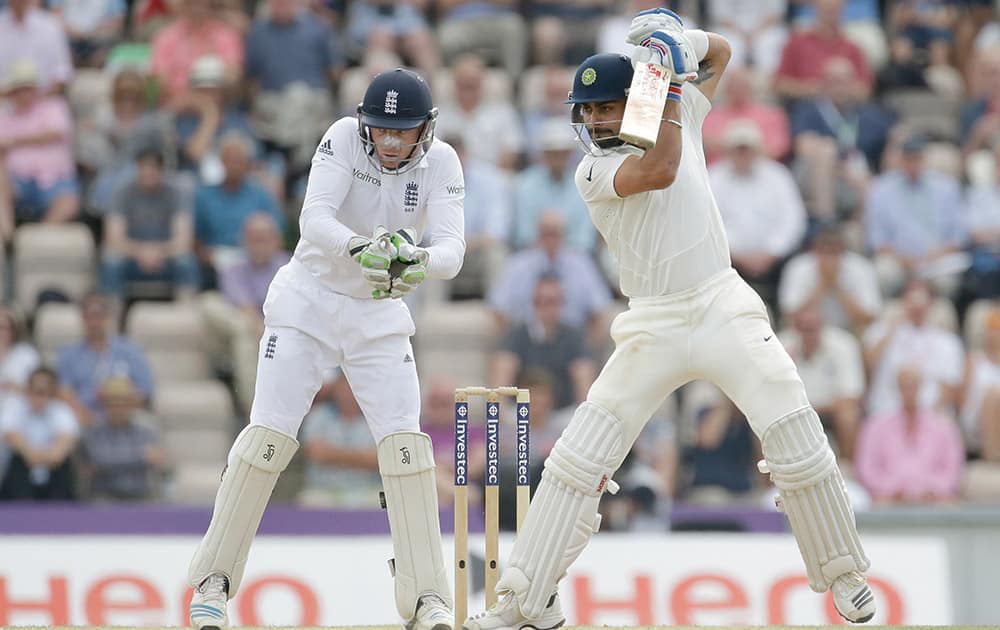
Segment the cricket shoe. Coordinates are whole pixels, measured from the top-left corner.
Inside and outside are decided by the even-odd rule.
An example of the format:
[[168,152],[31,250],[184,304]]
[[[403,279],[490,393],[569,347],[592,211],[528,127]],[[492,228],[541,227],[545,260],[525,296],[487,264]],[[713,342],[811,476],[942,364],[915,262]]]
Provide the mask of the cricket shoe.
[[493,607],[466,620],[463,625],[463,630],[551,630],[563,626],[565,622],[565,617],[562,612],[558,592],[553,594],[539,617],[531,619],[525,618],[521,612],[515,596],[508,590]]
[[223,630],[229,627],[227,613],[227,608],[229,585],[229,580],[222,573],[213,573],[203,580],[194,591],[189,610],[190,621],[193,628],[200,630]]
[[833,594],[835,607],[840,615],[846,620],[852,623],[865,623],[872,619],[875,613],[875,598],[863,575],[855,570],[836,577],[831,587]]
[[418,598],[416,609],[414,616],[405,626],[405,630],[452,630],[455,619],[454,613],[440,596],[434,593],[426,593]]

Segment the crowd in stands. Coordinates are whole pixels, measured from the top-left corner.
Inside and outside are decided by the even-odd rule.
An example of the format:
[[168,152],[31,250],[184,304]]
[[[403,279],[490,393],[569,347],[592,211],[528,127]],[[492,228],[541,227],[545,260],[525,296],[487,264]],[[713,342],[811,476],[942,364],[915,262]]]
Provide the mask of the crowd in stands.
[[[638,10],[668,5],[692,25],[726,34],[734,54],[704,129],[705,153],[736,269],[760,293],[830,435],[858,506],[1000,501],[1000,22],[994,0],[339,0],[0,0],[0,235],[6,248],[0,321],[0,498],[209,502],[229,443],[250,412],[266,287],[295,244],[305,179],[317,141],[333,119],[353,113],[371,76],[402,64],[427,76],[440,111],[436,135],[456,148],[465,171],[467,256],[462,273],[450,283],[429,282],[408,301],[419,327],[414,342],[425,395],[423,428],[434,437],[443,502],[451,495],[451,397],[455,384],[516,384],[533,390],[532,454],[536,470],[611,350],[607,327],[624,305],[610,258],[572,181],[580,155],[564,102],[577,63],[593,52],[625,52],[628,20]],[[617,476],[623,491],[605,506],[608,529],[662,529],[671,502],[764,505],[770,500],[767,479],[755,471],[759,446],[738,409],[710,385],[693,382],[665,401]],[[379,482],[374,445],[349,384],[332,372],[303,425],[301,453],[278,487],[277,499],[344,508],[377,508]],[[470,471],[481,471],[482,431],[470,432]]]

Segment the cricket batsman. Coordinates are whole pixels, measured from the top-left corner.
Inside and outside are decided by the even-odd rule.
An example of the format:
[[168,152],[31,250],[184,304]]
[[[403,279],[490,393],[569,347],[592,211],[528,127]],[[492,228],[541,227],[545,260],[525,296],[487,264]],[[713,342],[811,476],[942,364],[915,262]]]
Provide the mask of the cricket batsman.
[[[630,298],[629,309],[616,318],[610,331],[617,347],[547,458],[540,483],[497,588],[501,596],[495,608],[465,620],[466,630],[548,630],[564,624],[556,586],[599,526],[598,503],[602,493],[616,488],[612,478],[647,421],[670,393],[690,380],[705,379],[718,385],[746,415],[763,448],[762,471],[769,471],[803,558],[811,588],[819,593],[832,589],[836,609],[847,621],[859,623],[872,619],[876,602],[863,574],[871,564],[863,551],[842,477],[815,410],[811,408],[797,370],[771,328],[761,299],[732,269],[727,239],[709,183],[700,130],[731,52],[727,40],[716,34],[686,29],[673,12],[657,8],[637,14],[631,25],[628,42],[637,45],[632,60],[622,55],[599,54],[586,59],[576,72],[571,95],[573,122],[589,150],[577,169],[576,184],[593,220],[619,264],[621,291]],[[639,61],[663,65],[674,76],[652,148],[644,151],[618,138],[635,62]]]
[[190,607],[190,624],[200,630],[219,630],[228,627],[227,602],[239,590],[249,548],[278,477],[299,447],[295,437],[327,370],[339,365],[349,382],[375,439],[394,551],[393,569],[396,607],[408,630],[451,630],[453,599],[443,560],[431,439],[419,430],[420,399],[417,374],[410,339],[416,329],[403,297],[428,277],[447,279],[458,274],[464,257],[463,174],[455,150],[433,137],[437,115],[426,80],[409,70],[397,69],[378,74],[370,83],[356,117],[341,118],[326,131],[314,155],[300,219],[301,236],[290,262],[276,273],[264,305],[265,328],[260,345],[256,386],[249,424],[236,438],[218,491],[211,523],[191,562],[188,578],[195,591]]

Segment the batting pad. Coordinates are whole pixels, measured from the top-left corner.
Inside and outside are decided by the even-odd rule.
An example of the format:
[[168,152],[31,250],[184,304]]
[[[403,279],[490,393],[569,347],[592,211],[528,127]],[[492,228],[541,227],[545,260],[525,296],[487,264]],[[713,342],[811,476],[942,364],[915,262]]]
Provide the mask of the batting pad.
[[269,426],[250,424],[239,434],[228,456],[228,464],[217,494],[211,523],[194,556],[189,568],[189,584],[195,587],[211,573],[224,573],[229,579],[229,599],[234,597],[241,582],[250,545],[256,533],[265,508],[279,475],[286,467],[298,448],[298,440]]
[[621,421],[598,405],[588,401],[579,406],[570,423],[552,449],[521,531],[516,538],[507,569],[497,584],[498,591],[510,590],[515,593],[522,614],[529,619],[539,617],[556,587],[557,581],[581,552],[592,534],[597,531],[600,521],[597,512],[599,498],[604,491],[616,488],[610,478],[625,457],[627,450],[623,438]]
[[432,444],[429,435],[419,432],[396,432],[388,435],[379,442],[377,452],[393,544],[394,558],[395,597],[398,613],[407,620],[414,618],[418,596],[430,592],[437,594],[450,607],[454,606],[443,558]]
[[862,548],[843,479],[818,417],[812,408],[804,408],[778,419],[765,432],[761,440],[763,453],[771,479],[779,491],[787,517],[805,563],[810,586],[816,592],[825,592],[837,577],[849,571],[866,571],[870,563]]

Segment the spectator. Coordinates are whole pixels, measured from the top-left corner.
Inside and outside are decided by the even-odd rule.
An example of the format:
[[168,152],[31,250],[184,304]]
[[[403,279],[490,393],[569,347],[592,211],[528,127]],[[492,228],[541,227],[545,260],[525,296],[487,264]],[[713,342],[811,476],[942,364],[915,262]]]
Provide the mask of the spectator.
[[903,316],[891,319],[883,318],[866,332],[863,342],[866,362],[871,377],[868,404],[868,414],[879,415],[899,409],[899,392],[894,381],[900,369],[907,364],[924,365],[920,395],[921,407],[952,415],[957,405],[959,389],[961,384],[964,360],[964,352],[961,341],[955,334],[927,320],[933,297],[926,281],[914,277],[909,282],[902,297]]
[[451,281],[451,297],[481,299],[493,285],[498,275],[504,268],[504,262],[507,254],[512,212],[512,197],[509,183],[503,173],[494,165],[469,155],[460,136],[445,139],[455,150],[460,160],[465,181],[465,231],[466,249],[464,263],[458,276]]
[[704,505],[728,505],[740,502],[752,502],[754,486],[754,462],[759,454],[749,425],[741,413],[729,399],[720,394],[718,402],[714,406],[706,408],[698,413],[695,443],[684,449],[682,457],[690,477],[682,496],[685,502]]
[[79,209],[78,187],[73,156],[73,124],[70,111],[63,97],[56,95],[46,96],[39,90],[39,77],[37,69],[30,61],[11,65],[6,80],[6,94],[12,105],[10,111],[0,112],[0,160],[6,168],[0,172],[0,237],[8,241],[12,236],[15,222],[36,221],[59,223],[74,219]]
[[33,0],[10,0],[0,10],[0,78],[6,79],[11,73],[13,64],[28,62],[40,73],[37,84],[41,92],[46,95],[61,94],[72,78],[73,68],[68,40],[57,18],[43,9]]
[[954,2],[939,0],[896,0],[888,11],[888,30],[892,38],[905,40],[913,50],[917,62],[924,66],[948,66],[957,12]]
[[10,396],[23,393],[30,374],[42,364],[39,354],[31,343],[23,339],[23,332],[17,318],[10,309],[0,306],[0,414],[7,400]]
[[728,40],[732,49],[731,65],[752,65],[762,77],[770,77],[778,65],[788,34],[784,24],[787,0],[766,0],[755,2],[747,2],[739,0],[709,0],[707,7],[709,15],[716,31]]
[[725,146],[725,134],[732,125],[742,121],[749,121],[756,125],[762,136],[766,155],[773,160],[782,161],[788,155],[790,147],[790,131],[788,118],[783,108],[777,105],[762,102],[755,93],[758,88],[758,75],[753,68],[729,68],[722,81],[723,97],[719,103],[715,103],[706,118],[702,129],[706,160],[710,165],[724,156]]
[[181,299],[191,299],[199,286],[199,272],[193,252],[193,224],[188,203],[174,179],[164,172],[163,155],[160,147],[146,146],[138,152],[136,177],[117,192],[113,205],[104,219],[104,238],[101,267],[101,286],[103,291],[119,299],[125,296],[127,282],[154,280],[169,282],[176,296]]
[[1000,462],[1000,309],[992,308],[985,320],[985,344],[982,350],[970,350],[967,357],[960,395],[961,404],[959,418],[967,450],[990,462]]
[[524,21],[518,11],[518,3],[513,0],[438,0],[436,4],[439,23],[438,36],[445,61],[451,64],[459,55],[474,53],[491,62],[502,66],[511,77],[518,77],[526,65],[528,46],[528,36]]
[[357,51],[379,49],[399,53],[412,62],[426,77],[430,77],[441,66],[437,42],[429,29],[424,13],[429,0],[360,0],[352,3],[346,30],[352,46]]
[[791,35],[785,46],[775,75],[774,88],[779,97],[791,100],[818,97],[822,92],[823,75],[831,59],[844,57],[850,62],[853,81],[839,85],[841,91],[850,93],[849,97],[864,101],[872,84],[872,75],[867,62],[861,50],[845,36],[842,26],[841,15],[844,0],[815,0],[816,20],[812,26]]
[[814,303],[807,303],[791,317],[793,328],[779,332],[779,339],[793,360],[804,383],[809,401],[817,412],[825,428],[832,433],[839,458],[852,461],[857,433],[861,418],[861,402],[865,389],[865,375],[860,343],[847,331],[824,323],[823,311]]
[[151,111],[147,104],[147,77],[137,70],[124,69],[116,73],[112,81],[110,102],[100,104],[93,117],[77,121],[77,160],[89,173],[96,173],[90,186],[87,197],[89,209],[102,215],[111,205],[115,191],[135,175],[135,159],[138,149],[147,144],[159,144],[164,145],[169,162],[175,162],[175,147],[169,144],[172,133],[172,124],[163,111]]
[[229,131],[220,138],[218,148],[225,174],[220,184],[199,186],[194,199],[194,231],[200,258],[218,271],[242,259],[240,244],[244,223],[250,215],[261,212],[268,214],[279,228],[279,236],[285,229],[285,218],[277,203],[268,192],[251,178],[254,148],[252,140],[238,131]]
[[531,368],[542,369],[550,375],[555,408],[582,403],[596,375],[597,365],[588,354],[583,330],[562,323],[563,295],[561,283],[556,276],[542,275],[534,286],[532,321],[517,324],[508,331],[492,360],[491,381],[495,386],[521,382],[525,372]]
[[299,500],[311,506],[336,507],[342,509],[374,509],[378,507],[378,498],[382,484],[378,469],[376,448],[364,417],[347,380],[339,371],[317,396],[318,402],[304,419],[301,440],[306,461],[306,484]]
[[254,126],[259,135],[289,155],[296,169],[306,167],[318,142],[333,116],[334,107],[329,83],[338,79],[343,63],[340,36],[324,23],[314,19],[303,0],[268,0],[266,17],[256,19],[246,38],[246,71]]
[[875,267],[867,257],[846,249],[842,227],[834,223],[823,223],[814,233],[810,250],[794,256],[784,267],[779,287],[779,304],[782,315],[789,315],[807,305],[818,305],[822,312],[822,318],[828,325],[860,333],[873,322],[883,306]]
[[[430,436],[433,446],[437,484],[440,503],[444,506],[454,503],[454,411],[454,392],[457,386],[452,380],[441,376],[434,376],[431,380],[422,405],[420,424],[421,430]],[[474,479],[481,479],[485,466],[485,425],[481,422],[469,422],[466,428],[468,472]],[[469,484],[469,504],[481,504],[481,497],[478,484]],[[534,404],[531,412],[534,416]]]
[[101,385],[100,399],[104,409],[104,422],[85,431],[82,442],[91,498],[115,500],[147,500],[155,497],[158,491],[158,476],[165,464],[165,455],[154,427],[155,419],[142,408],[142,395],[128,377],[114,377]]
[[83,2],[71,0],[53,0],[48,5],[59,20],[69,40],[70,49],[76,66],[99,68],[103,66],[108,51],[124,34],[126,4],[124,0],[103,0],[99,2]]
[[[886,34],[882,22],[882,5],[888,4],[879,0],[843,0],[840,4],[840,22],[845,36],[862,50],[869,65],[877,68],[882,65],[887,56]],[[818,12],[815,0],[791,0],[790,15],[793,30],[801,30],[815,24]]]
[[922,405],[921,369],[918,365],[908,364],[900,368],[897,375],[899,405],[896,411],[879,414],[866,420],[858,439],[857,470],[859,478],[871,493],[874,500],[884,504],[914,503],[927,504],[947,502],[957,498],[964,467],[964,451],[959,430],[952,419]]
[[282,249],[281,237],[273,217],[265,213],[255,213],[246,218],[242,225],[242,260],[223,269],[219,277],[219,292],[210,291],[201,294],[200,301],[204,319],[210,333],[207,338],[210,345],[209,352],[219,370],[233,373],[236,396],[244,412],[249,414],[254,392],[259,341],[264,329],[263,306],[269,285],[279,268],[289,262],[290,254]]
[[793,177],[785,166],[762,155],[763,141],[759,129],[749,120],[730,125],[725,138],[727,158],[713,165],[709,171],[710,182],[727,232],[734,267],[771,305],[775,303],[779,275],[784,259],[796,250],[804,235],[806,226],[806,213]]
[[971,293],[973,298],[993,298],[1000,297],[1000,140],[993,143],[994,176],[993,181],[975,183],[970,188],[966,197],[967,207],[967,222],[970,252],[972,257],[966,287]]
[[894,120],[893,116],[875,104],[867,103],[854,86],[858,79],[849,61],[841,56],[828,60],[822,71],[822,80],[817,97],[801,101],[792,113],[791,126],[798,174],[805,190],[812,216],[822,220],[855,217],[864,197],[870,174],[879,171],[883,152]]
[[601,19],[608,11],[609,3],[604,0],[532,0],[527,3],[527,14],[531,28],[535,63],[542,65],[555,65],[565,63],[576,63],[596,52],[596,38]]
[[606,336],[605,320],[611,301],[610,293],[591,257],[565,246],[563,239],[565,221],[560,214],[548,212],[539,217],[538,242],[535,247],[516,253],[508,260],[502,275],[487,297],[501,331],[513,323],[531,323],[533,316],[531,306],[532,291],[539,278],[544,275],[554,275],[562,283],[563,295],[562,322],[571,326],[587,329],[591,344]]
[[[209,183],[218,183],[223,177],[223,167],[216,152],[216,143],[221,136],[231,131],[238,131],[250,138],[256,138],[248,118],[244,113],[228,103],[225,67],[220,57],[206,56],[196,61],[191,72],[191,91],[176,102],[176,116],[174,120],[175,141],[179,150],[179,167],[183,170],[198,173]],[[254,155],[258,154],[255,143]]]
[[197,60],[206,56],[211,56],[220,60],[224,69],[224,83],[233,83],[241,74],[244,61],[243,42],[239,31],[220,19],[217,10],[213,8],[209,0],[181,0],[179,18],[158,32],[152,42],[151,70],[160,83],[162,100],[174,111],[183,110],[195,78],[193,71]]
[[439,132],[443,135],[461,135],[467,151],[474,157],[491,163],[505,170],[516,168],[523,142],[517,112],[509,101],[488,101],[484,99],[484,79],[487,69],[480,58],[469,55],[457,59],[452,69],[454,89],[454,103],[446,102],[440,106],[441,112],[438,118]]
[[543,135],[542,131],[548,121],[555,119],[565,122],[570,116],[570,106],[565,102],[572,85],[574,69],[562,66],[547,66],[542,69],[543,91],[539,96],[523,94],[525,83],[522,82],[522,106],[519,110],[523,120],[525,148],[528,159],[534,163],[542,158],[541,140]]
[[875,262],[883,294],[895,295],[907,274],[920,273],[932,278],[935,288],[943,294],[954,295],[958,288],[961,269],[955,269],[951,262],[964,245],[966,237],[962,206],[963,200],[959,182],[949,175],[929,171],[926,167],[925,152],[927,140],[917,134],[905,141],[902,147],[902,157],[899,169],[883,173],[873,181],[865,212],[868,245],[875,254]]
[[102,411],[98,395],[100,385],[113,377],[128,377],[141,394],[144,406],[150,401],[153,391],[152,373],[143,351],[131,341],[116,332],[112,302],[106,295],[91,293],[84,297],[81,304],[84,327],[84,339],[61,348],[57,354],[56,365],[60,380],[64,386],[62,396],[72,407],[81,424],[86,427],[96,423]]
[[569,246],[582,251],[593,252],[596,247],[596,231],[590,219],[586,204],[581,199],[575,183],[575,175],[579,155],[573,132],[564,119],[549,119],[540,130],[541,160],[518,173],[514,185],[514,214],[512,244],[515,249],[522,249],[536,242],[539,216],[548,209],[563,214],[568,231],[566,241]]
[[977,52],[971,65],[970,98],[961,108],[959,119],[959,130],[963,153],[967,155],[980,149],[989,147],[1000,132],[1000,45],[997,45]]
[[59,386],[57,375],[49,368],[39,367],[29,375],[26,395],[11,398],[4,407],[0,419],[0,430],[12,452],[6,473],[0,486],[0,500],[71,500],[74,496],[74,478],[70,456],[78,438],[79,426],[71,408],[57,398]]

